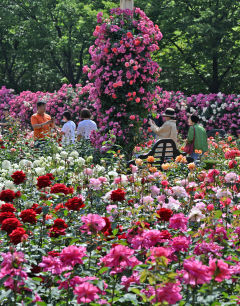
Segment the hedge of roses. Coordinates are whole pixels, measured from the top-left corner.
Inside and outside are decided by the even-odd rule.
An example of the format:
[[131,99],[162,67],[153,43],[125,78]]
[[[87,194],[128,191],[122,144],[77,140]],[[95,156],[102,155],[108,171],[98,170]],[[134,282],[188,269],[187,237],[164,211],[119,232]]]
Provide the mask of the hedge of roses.
[[[0,155],[0,236],[1,244],[0,273],[0,305],[74,305],[79,304],[102,305],[185,305],[235,305],[240,302],[240,265],[239,257],[240,225],[239,221],[240,207],[240,151],[231,137],[225,140],[209,139],[209,154],[204,157],[202,165],[186,164],[186,159],[179,155],[175,161],[167,161],[160,170],[154,167],[154,157],[149,158],[147,162],[137,159],[136,165],[127,170],[124,156],[119,152],[108,152],[109,156],[98,164],[93,163],[91,155],[83,159],[81,149],[70,149],[59,147],[56,143],[52,143],[51,152],[39,153],[30,147],[22,135],[12,136],[11,131],[9,136],[5,134],[1,144]],[[215,158],[215,167],[206,170],[205,159]]]
[[93,133],[91,140],[95,147],[105,151],[110,145],[116,143],[124,147],[127,153],[131,153],[136,144],[144,141],[147,136],[147,115],[152,112],[162,113],[168,106],[176,109],[178,130],[185,137],[188,129],[187,116],[191,113],[198,113],[207,130],[218,128],[224,129],[229,134],[239,135],[240,117],[239,107],[240,103],[240,95],[211,94],[207,95],[200,94],[187,97],[182,92],[169,92],[153,85],[158,81],[161,69],[151,58],[151,54],[159,49],[158,43],[163,38],[160,30],[140,9],[136,8],[132,11],[128,10],[114,9],[110,11],[111,15],[108,19],[102,20],[102,13],[98,13],[97,20],[98,24],[93,34],[97,38],[89,50],[93,64],[89,67],[85,66],[82,71],[87,73],[88,79],[87,85],[83,87],[79,84],[74,88],[70,85],[64,84],[61,89],[53,93],[49,93],[25,91],[14,97],[12,91],[3,87],[0,91],[0,118],[3,118],[3,108],[9,105],[11,116],[21,121],[22,125],[29,126],[31,116],[36,110],[36,102],[42,100],[47,102],[47,111],[56,118],[57,125],[61,122],[63,111],[68,110],[72,111],[74,121],[79,121],[80,110],[84,107],[92,109],[94,118],[97,122],[99,131]]
[[83,87],[78,83],[74,89],[71,85],[64,84],[58,91],[53,93],[45,92],[38,92],[24,91],[17,95],[13,95],[12,90],[6,89],[4,86],[0,91],[0,115],[2,119],[4,115],[3,116],[3,108],[8,108],[11,116],[21,121],[22,125],[26,127],[30,125],[30,119],[32,114],[36,112],[36,105],[38,101],[45,101],[47,104],[47,112],[52,116],[56,118],[56,122],[59,124],[62,119],[62,115],[64,111],[68,110],[72,112],[74,121],[79,121],[80,117],[80,110],[85,107],[92,109],[90,100],[89,99],[89,93],[91,92],[92,84],[88,83],[87,85]]
[[[180,133],[185,136],[188,129],[187,120],[189,113],[199,113],[201,121],[207,130],[216,129],[224,129],[227,133],[235,135],[240,133],[239,127],[240,123],[239,107],[240,103],[240,95],[211,94],[207,95],[200,94],[187,97],[181,92],[169,92],[157,87],[154,94],[154,103],[153,108],[154,112],[161,113],[168,107],[174,108],[177,114],[177,125]],[[15,118],[20,120],[22,124],[28,126],[30,122],[30,117],[36,109],[36,101],[43,100],[47,102],[47,112],[57,118],[58,125],[62,117],[62,113],[66,110],[70,110],[76,123],[79,121],[80,111],[83,107],[87,107],[92,110],[96,121],[98,121],[97,112],[95,108],[94,102],[89,99],[89,91],[94,91],[94,86],[90,83],[83,87],[79,84],[75,89],[70,85],[64,84],[60,90],[54,93],[32,92],[23,92],[19,95],[14,95],[12,91],[3,87],[0,91],[0,119],[4,116],[3,111],[5,107],[10,107],[10,114]],[[133,111],[129,117],[131,124],[135,125],[138,121],[138,115]],[[103,141],[107,139],[103,134],[98,140],[94,139],[95,146],[100,148]],[[101,129],[101,122],[98,122],[98,125]],[[110,125],[108,130],[111,130]]]

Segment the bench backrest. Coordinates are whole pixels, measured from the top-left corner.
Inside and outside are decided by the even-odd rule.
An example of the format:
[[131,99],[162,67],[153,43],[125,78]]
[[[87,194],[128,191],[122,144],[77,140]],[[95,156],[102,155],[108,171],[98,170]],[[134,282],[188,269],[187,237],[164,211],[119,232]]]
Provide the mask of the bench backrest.
[[171,139],[159,139],[154,145],[150,151],[147,155],[149,156],[153,156],[158,160],[157,163],[162,163],[168,160],[175,159],[180,153],[177,148],[175,142]]

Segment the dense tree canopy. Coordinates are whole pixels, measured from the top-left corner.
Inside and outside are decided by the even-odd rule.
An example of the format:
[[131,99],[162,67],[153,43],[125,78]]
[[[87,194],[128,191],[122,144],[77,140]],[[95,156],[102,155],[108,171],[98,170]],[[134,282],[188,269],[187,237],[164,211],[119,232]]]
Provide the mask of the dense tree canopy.
[[158,24],[164,36],[162,48],[157,58],[163,69],[162,76],[160,83],[164,88],[176,90],[179,89],[193,93],[199,91],[216,93],[220,91],[227,92],[239,92],[240,68],[240,4],[238,0],[177,0],[173,1],[165,0],[154,0],[148,1],[147,5],[145,0],[137,0],[136,4],[143,7],[145,4],[145,11],[154,23]]
[[[63,82],[75,84],[85,81],[85,77],[82,73],[82,67],[90,62],[88,50],[93,41],[93,33],[96,23],[96,15],[98,11],[103,11],[106,17],[110,8],[119,6],[119,1],[90,0],[86,2],[81,0],[0,0],[0,84],[13,88],[18,92],[26,89],[37,90],[53,90],[60,87]],[[163,69],[158,84],[166,90],[181,90],[187,93],[208,92],[239,92],[240,70],[240,7],[239,0],[177,0],[173,1],[165,0],[135,0],[135,6],[145,10],[146,14],[159,26],[164,36],[159,52],[155,55],[155,59]]]
[[63,82],[68,82],[74,85],[81,81],[82,75],[82,66],[89,61],[90,57],[88,53],[88,48],[93,43],[93,38],[92,34],[94,30],[96,22],[96,15],[99,10],[107,10],[114,5],[107,1],[87,1],[71,0],[3,0],[0,4],[0,48],[1,52],[0,63],[0,77],[2,83],[19,91],[26,89],[37,90],[52,90],[59,86]]

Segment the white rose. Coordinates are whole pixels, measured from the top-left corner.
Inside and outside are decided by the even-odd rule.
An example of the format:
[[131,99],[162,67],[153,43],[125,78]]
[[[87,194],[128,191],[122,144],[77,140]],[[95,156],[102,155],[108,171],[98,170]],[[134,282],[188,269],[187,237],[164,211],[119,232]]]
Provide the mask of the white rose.
[[6,180],[4,183],[6,189],[8,189],[15,190],[15,186],[13,182],[9,180]]
[[56,171],[57,174],[61,174],[65,171],[65,167],[60,166],[60,167],[57,168]]
[[70,156],[68,159],[68,161],[70,164],[71,165],[75,164],[74,163],[74,158]]
[[110,176],[113,176],[114,178],[118,176],[118,173],[115,171],[112,171],[108,172],[109,177]]
[[2,165],[2,169],[10,169],[11,165],[11,162],[7,160],[3,160]]
[[79,153],[77,151],[73,151],[70,153],[70,157],[77,158],[79,157]]
[[44,175],[46,171],[45,172],[45,168],[41,167],[37,167],[36,169],[35,167],[35,171],[38,176]]
[[203,219],[205,217],[199,209],[195,207],[193,207],[190,212],[189,215],[189,220],[191,221],[195,221],[200,222],[202,218]]
[[29,161],[25,159],[24,159],[19,162],[19,166],[22,170],[24,167],[28,167],[28,166],[30,162],[32,166],[32,163]]
[[64,159],[66,159],[68,155],[69,154],[65,151],[62,151],[60,154],[60,156]]
[[40,161],[38,160],[34,160],[33,165],[34,168],[38,167],[40,165]]
[[80,157],[75,161],[81,166],[85,164],[85,160],[81,157]]

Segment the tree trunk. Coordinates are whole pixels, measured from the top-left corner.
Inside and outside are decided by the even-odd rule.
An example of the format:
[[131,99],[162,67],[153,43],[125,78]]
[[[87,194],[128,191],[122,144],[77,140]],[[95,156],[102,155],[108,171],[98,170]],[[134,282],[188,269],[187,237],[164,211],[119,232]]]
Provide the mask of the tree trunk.
[[220,89],[219,75],[218,66],[218,55],[216,53],[213,55],[212,62],[212,81],[209,87],[209,89],[211,93],[218,93]]

